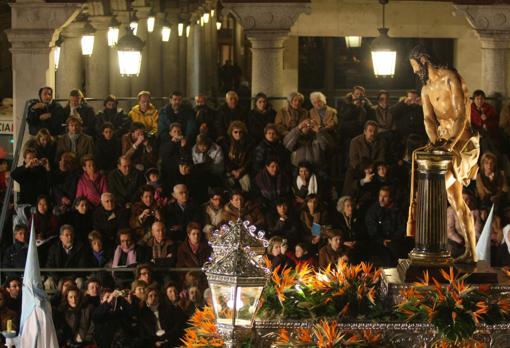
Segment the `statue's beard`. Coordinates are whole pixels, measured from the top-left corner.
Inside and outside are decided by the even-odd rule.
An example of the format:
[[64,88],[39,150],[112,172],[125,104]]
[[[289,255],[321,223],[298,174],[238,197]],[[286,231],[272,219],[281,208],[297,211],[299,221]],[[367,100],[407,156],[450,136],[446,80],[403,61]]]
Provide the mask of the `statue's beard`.
[[428,82],[429,78],[428,73],[428,68],[427,63],[421,64],[423,63],[418,62],[418,63],[420,66],[420,68],[416,73],[420,79],[422,83],[422,85],[424,85]]

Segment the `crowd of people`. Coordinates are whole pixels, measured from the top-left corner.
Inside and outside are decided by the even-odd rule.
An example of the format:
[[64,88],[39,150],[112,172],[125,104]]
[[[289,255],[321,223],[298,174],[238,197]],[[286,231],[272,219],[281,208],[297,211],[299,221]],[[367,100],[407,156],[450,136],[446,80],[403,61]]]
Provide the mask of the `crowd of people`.
[[[111,95],[104,100],[104,109],[98,112],[88,105],[81,91],[72,89],[65,107],[53,99],[53,90],[47,86],[39,89],[39,98],[30,105],[27,121],[30,135],[23,148],[23,164],[0,179],[0,185],[9,176],[19,184],[17,208],[13,220],[13,243],[2,251],[2,268],[24,268],[26,259],[29,228],[33,222],[41,266],[71,271],[44,274],[44,287],[52,296],[54,318],[62,347],[76,347],[92,344],[102,347],[172,347],[178,343],[188,317],[198,308],[211,301],[204,276],[199,270],[209,258],[211,249],[207,242],[216,229],[228,221],[247,220],[265,232],[270,241],[266,254],[273,266],[292,266],[305,262],[321,268],[342,258],[354,263],[368,261],[384,267],[392,267],[413,248],[413,239],[406,236],[412,150],[428,143],[419,93],[412,89],[391,106],[389,93],[380,90],[372,104],[362,86],[356,86],[338,105],[330,106],[322,92],[312,92],[307,100],[298,92],[291,93],[284,108],[274,111],[265,93],[256,94],[252,110],[241,108],[237,92],[227,91],[224,104],[212,109],[204,95],[196,96],[191,106],[177,90],[170,95],[168,104],[158,110],[152,103],[150,91],[141,91],[137,97],[137,104],[127,113],[120,109],[116,97]],[[495,209],[491,236],[493,265],[510,264],[510,212],[508,200],[507,170],[510,130],[510,109],[506,106],[499,115],[485,99],[484,91],[474,91],[470,123],[480,133],[482,153],[478,178],[465,191],[465,198],[473,214],[478,235],[494,203]],[[19,321],[21,302],[19,274],[11,273],[0,289],[0,323],[4,331],[7,318]],[[454,256],[463,254],[464,240],[455,212],[448,208],[448,246]],[[94,273],[71,272],[75,268],[95,268]],[[113,267],[113,272],[96,270]],[[172,272],[175,267],[184,272]]]

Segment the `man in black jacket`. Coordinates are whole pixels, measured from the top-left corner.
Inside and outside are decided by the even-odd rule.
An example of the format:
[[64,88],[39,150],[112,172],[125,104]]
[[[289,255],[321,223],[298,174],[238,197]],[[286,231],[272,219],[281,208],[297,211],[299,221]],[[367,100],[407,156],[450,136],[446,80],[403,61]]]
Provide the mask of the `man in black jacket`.
[[[87,267],[87,259],[83,245],[81,245],[74,240],[74,228],[70,225],[62,225],[60,229],[59,241],[51,246],[49,250],[46,265],[47,268],[82,268]],[[46,289],[52,289],[54,284],[63,276],[70,275],[77,276],[76,272],[68,273],[69,274],[58,272],[60,273],[52,273],[45,282]],[[77,277],[76,283],[81,285],[83,280]]]
[[201,222],[201,218],[200,209],[190,201],[187,186],[184,184],[178,184],[174,186],[172,195],[175,200],[176,201],[168,205],[165,214],[165,220],[169,230],[169,238],[175,241],[181,242],[186,240],[187,235],[185,230],[189,222]]
[[34,149],[26,148],[23,154],[24,161],[23,165],[19,166],[12,171],[11,176],[20,186],[20,190],[17,203],[34,205],[39,195],[48,195],[50,191],[50,165],[47,159],[38,159]]
[[91,137],[95,138],[95,131],[96,117],[94,109],[86,103],[84,96],[81,90],[75,89],[70,91],[69,100],[68,104],[64,107],[64,113],[66,117],[73,116],[80,118],[82,122],[83,128],[83,132]]
[[117,203],[121,206],[128,208],[138,199],[138,188],[142,185],[144,180],[143,175],[140,171],[132,167],[132,163],[130,159],[124,155],[118,158],[117,169],[110,173],[108,179],[108,187],[110,191],[115,197]]
[[27,120],[30,135],[36,135],[39,130],[43,128],[48,129],[53,137],[64,133],[64,125],[66,120],[66,116],[64,110],[61,105],[53,100],[53,88],[46,86],[39,89],[39,100],[33,100],[28,110]]
[[[24,268],[26,261],[28,249],[28,231],[27,226],[23,224],[15,225],[14,232],[14,243],[5,250],[3,256],[3,268]],[[16,273],[9,273],[10,277],[16,275]]]
[[108,192],[106,192],[101,195],[101,205],[93,212],[93,228],[101,233],[105,246],[105,250],[112,250],[116,242],[117,234],[120,229],[128,227],[128,218],[127,213],[123,208],[116,205],[116,201],[114,195]]

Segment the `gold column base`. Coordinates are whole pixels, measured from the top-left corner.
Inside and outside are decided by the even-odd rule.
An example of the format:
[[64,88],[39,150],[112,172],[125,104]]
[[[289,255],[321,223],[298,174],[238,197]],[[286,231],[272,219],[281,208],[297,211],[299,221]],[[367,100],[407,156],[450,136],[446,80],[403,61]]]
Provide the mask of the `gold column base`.
[[441,266],[448,265],[452,265],[454,260],[451,256],[449,251],[442,251],[436,252],[426,251],[422,251],[414,249],[409,253],[409,257],[412,264],[420,265]]

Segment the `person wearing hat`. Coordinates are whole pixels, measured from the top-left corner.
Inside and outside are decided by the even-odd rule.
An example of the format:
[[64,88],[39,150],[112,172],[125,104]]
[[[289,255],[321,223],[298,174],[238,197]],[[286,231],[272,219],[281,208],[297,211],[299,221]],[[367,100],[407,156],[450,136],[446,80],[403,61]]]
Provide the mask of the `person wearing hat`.
[[108,95],[105,99],[103,104],[105,108],[97,114],[95,126],[96,133],[99,138],[102,133],[103,129],[104,122],[110,122],[113,126],[113,136],[116,138],[120,138],[124,134],[128,132],[131,124],[131,120],[125,113],[123,109],[118,107],[118,101],[115,95]]
[[29,126],[29,134],[35,136],[39,130],[44,128],[48,130],[53,137],[64,133],[64,129],[63,125],[65,122],[66,116],[63,107],[53,99],[53,89],[47,85],[39,89],[39,99],[34,99],[28,109],[27,122]]
[[84,95],[80,89],[74,89],[70,91],[68,104],[65,106],[64,111],[65,116],[68,117],[72,116],[80,118],[82,122],[83,132],[93,137],[96,135],[95,130],[96,116],[93,108],[87,104],[85,100]]
[[157,134],[158,128],[158,121],[159,115],[158,111],[155,106],[151,102],[151,95],[149,91],[140,91],[137,96],[138,104],[133,107],[129,113],[129,117],[132,122],[138,122],[144,125],[147,132],[151,135]]

